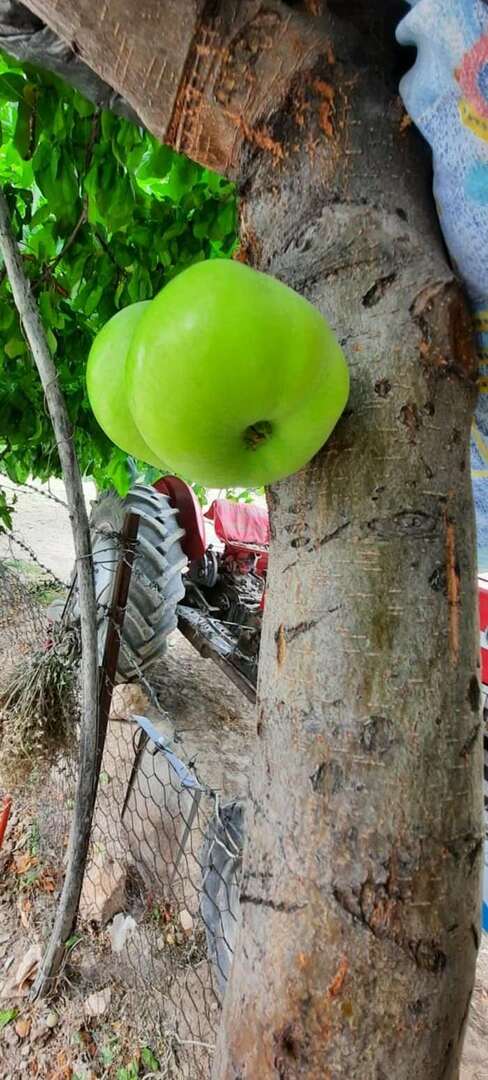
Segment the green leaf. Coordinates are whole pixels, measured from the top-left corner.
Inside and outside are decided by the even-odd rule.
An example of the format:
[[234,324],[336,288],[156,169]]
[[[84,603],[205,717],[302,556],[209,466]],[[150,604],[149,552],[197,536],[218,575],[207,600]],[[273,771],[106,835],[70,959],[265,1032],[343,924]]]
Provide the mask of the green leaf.
[[12,72],[0,73],[0,99],[10,102],[19,102],[23,100],[23,94],[26,81],[23,75]]
[[67,940],[65,944],[65,948],[69,953],[74,949],[79,942],[83,940],[83,935],[80,933],[73,933]]
[[22,159],[27,159],[30,154],[30,129],[32,110],[23,100],[19,105],[17,115],[17,119],[13,141],[16,149]]
[[128,462],[128,455],[116,448],[114,448],[110,459],[106,467],[106,478],[121,496],[125,496],[130,488],[131,484],[131,474]]
[[103,111],[101,115],[101,132],[104,139],[110,140],[112,134],[117,124],[114,114],[108,111]]
[[39,207],[32,216],[30,223],[30,227],[33,228],[38,225],[43,223],[50,217],[51,211],[47,203],[45,203]]
[[149,1047],[143,1047],[141,1051],[141,1058],[142,1062],[146,1068],[150,1070],[155,1072],[160,1068],[160,1064],[158,1060],[152,1051]]
[[0,333],[10,328],[15,318],[15,309],[12,303],[0,303]]
[[0,1011],[0,1030],[2,1030],[17,1017],[18,1011],[15,1007],[10,1009]]
[[109,1045],[107,1046],[102,1046],[100,1051],[100,1055],[102,1063],[105,1067],[112,1065],[114,1063],[117,1051],[117,1045]]
[[56,226],[55,221],[46,221],[46,223],[38,227],[30,232],[29,241],[29,250],[38,256],[40,263],[51,261],[55,257],[57,249]]
[[79,93],[75,92],[73,95],[73,105],[77,112],[82,117],[92,116],[95,111],[95,107],[92,102],[89,101],[82,97]]
[[8,500],[6,492],[0,489],[0,532],[12,529],[12,515],[14,508],[14,504],[16,500],[15,495],[10,503]]
[[48,328],[46,334],[47,340],[51,354],[54,356],[57,350],[58,345],[57,340],[54,334],[50,328]]
[[27,347],[24,339],[20,337],[11,337],[4,346],[5,354],[11,359],[24,355],[27,350]]

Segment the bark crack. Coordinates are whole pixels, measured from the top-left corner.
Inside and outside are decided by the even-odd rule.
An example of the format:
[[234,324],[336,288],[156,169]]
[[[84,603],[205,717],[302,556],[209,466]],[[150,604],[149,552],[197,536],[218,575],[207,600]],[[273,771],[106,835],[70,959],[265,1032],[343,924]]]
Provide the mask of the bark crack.
[[363,926],[378,940],[387,940],[398,947],[403,953],[410,957],[418,968],[434,974],[442,973],[447,963],[447,955],[434,938],[411,938],[402,924],[405,913],[405,901],[408,897],[408,877],[399,874],[398,855],[394,851],[388,860],[380,865],[374,874],[370,872],[367,878],[359,885],[355,883],[333,884],[333,896],[337,903],[347,915]]
[[276,912],[288,914],[302,910],[308,906],[307,904],[288,904],[283,901],[275,901],[261,897],[254,896],[247,893],[240,893],[240,904],[251,904],[256,906],[260,906],[268,908]]

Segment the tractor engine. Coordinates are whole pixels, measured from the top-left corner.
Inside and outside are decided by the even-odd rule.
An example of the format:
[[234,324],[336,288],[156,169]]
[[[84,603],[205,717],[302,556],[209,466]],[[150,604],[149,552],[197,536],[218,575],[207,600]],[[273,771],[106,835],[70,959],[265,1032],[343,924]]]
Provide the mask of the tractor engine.
[[185,602],[200,608],[211,618],[218,619],[220,630],[234,639],[237,650],[249,657],[255,657],[256,665],[259,651],[265,576],[256,572],[258,555],[247,551],[245,558],[236,555],[235,551],[226,547],[222,553],[210,547],[201,559],[191,564],[186,580],[186,591]]
[[[221,665],[251,700],[255,700],[255,693],[269,546],[269,520],[267,510],[263,507],[229,499],[216,499],[204,514],[191,488],[179,478],[166,475],[153,485],[157,492],[168,499],[177,512],[179,526],[183,530],[182,549],[188,561],[188,568],[183,577],[185,596],[178,606],[178,627],[203,656],[211,657]],[[208,543],[204,518],[212,522],[216,543]]]

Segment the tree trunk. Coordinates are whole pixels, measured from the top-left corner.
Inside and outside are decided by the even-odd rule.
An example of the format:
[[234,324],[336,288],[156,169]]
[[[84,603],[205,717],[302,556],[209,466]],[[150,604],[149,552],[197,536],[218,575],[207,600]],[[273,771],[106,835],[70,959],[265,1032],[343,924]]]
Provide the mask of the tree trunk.
[[[464,300],[445,256],[436,223],[427,153],[404,119],[397,95],[393,30],[400,6],[330,0],[325,18],[303,20],[279,3],[181,3],[181,35],[170,60],[178,74],[172,99],[163,75],[149,107],[133,73],[155,53],[143,50],[144,12],[154,17],[155,0],[143,2],[136,28],[127,19],[100,61],[99,4],[83,0],[83,58],[127,99],[154,132],[206,164],[215,164],[241,179],[241,257],[303,292],[329,319],[348,355],[352,379],[351,402],[333,437],[308,468],[269,491],[273,543],[261,654],[256,756],[251,779],[239,941],[225,1004],[214,1074],[220,1080],[410,1078],[453,1080],[457,1075],[478,943],[481,854],[481,762],[474,538],[468,442],[477,367]],[[69,0],[30,0],[28,5],[65,36],[75,19]],[[162,29],[175,4],[158,4]],[[131,59],[125,66],[114,59],[117,49]],[[129,11],[119,0],[110,9]]]

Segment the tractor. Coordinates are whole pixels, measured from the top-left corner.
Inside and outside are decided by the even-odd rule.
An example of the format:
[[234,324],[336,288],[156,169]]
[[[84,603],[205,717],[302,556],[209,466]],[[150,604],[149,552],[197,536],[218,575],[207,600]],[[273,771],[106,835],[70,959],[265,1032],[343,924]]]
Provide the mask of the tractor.
[[[169,634],[177,627],[201,654],[214,660],[251,701],[255,700],[259,646],[268,557],[269,525],[266,509],[253,505],[217,498],[204,515],[191,487],[177,477],[165,476],[152,486],[136,483],[124,500],[112,492],[103,493],[92,508],[91,525],[96,592],[99,608],[100,640],[113,585],[120,535],[126,514],[133,511],[139,515],[137,552],[130,586],[117,676],[119,681],[128,682],[146,673],[163,655]],[[206,537],[206,519],[212,522],[216,544],[208,543]],[[71,602],[71,614],[77,614],[77,598],[74,592]]]

